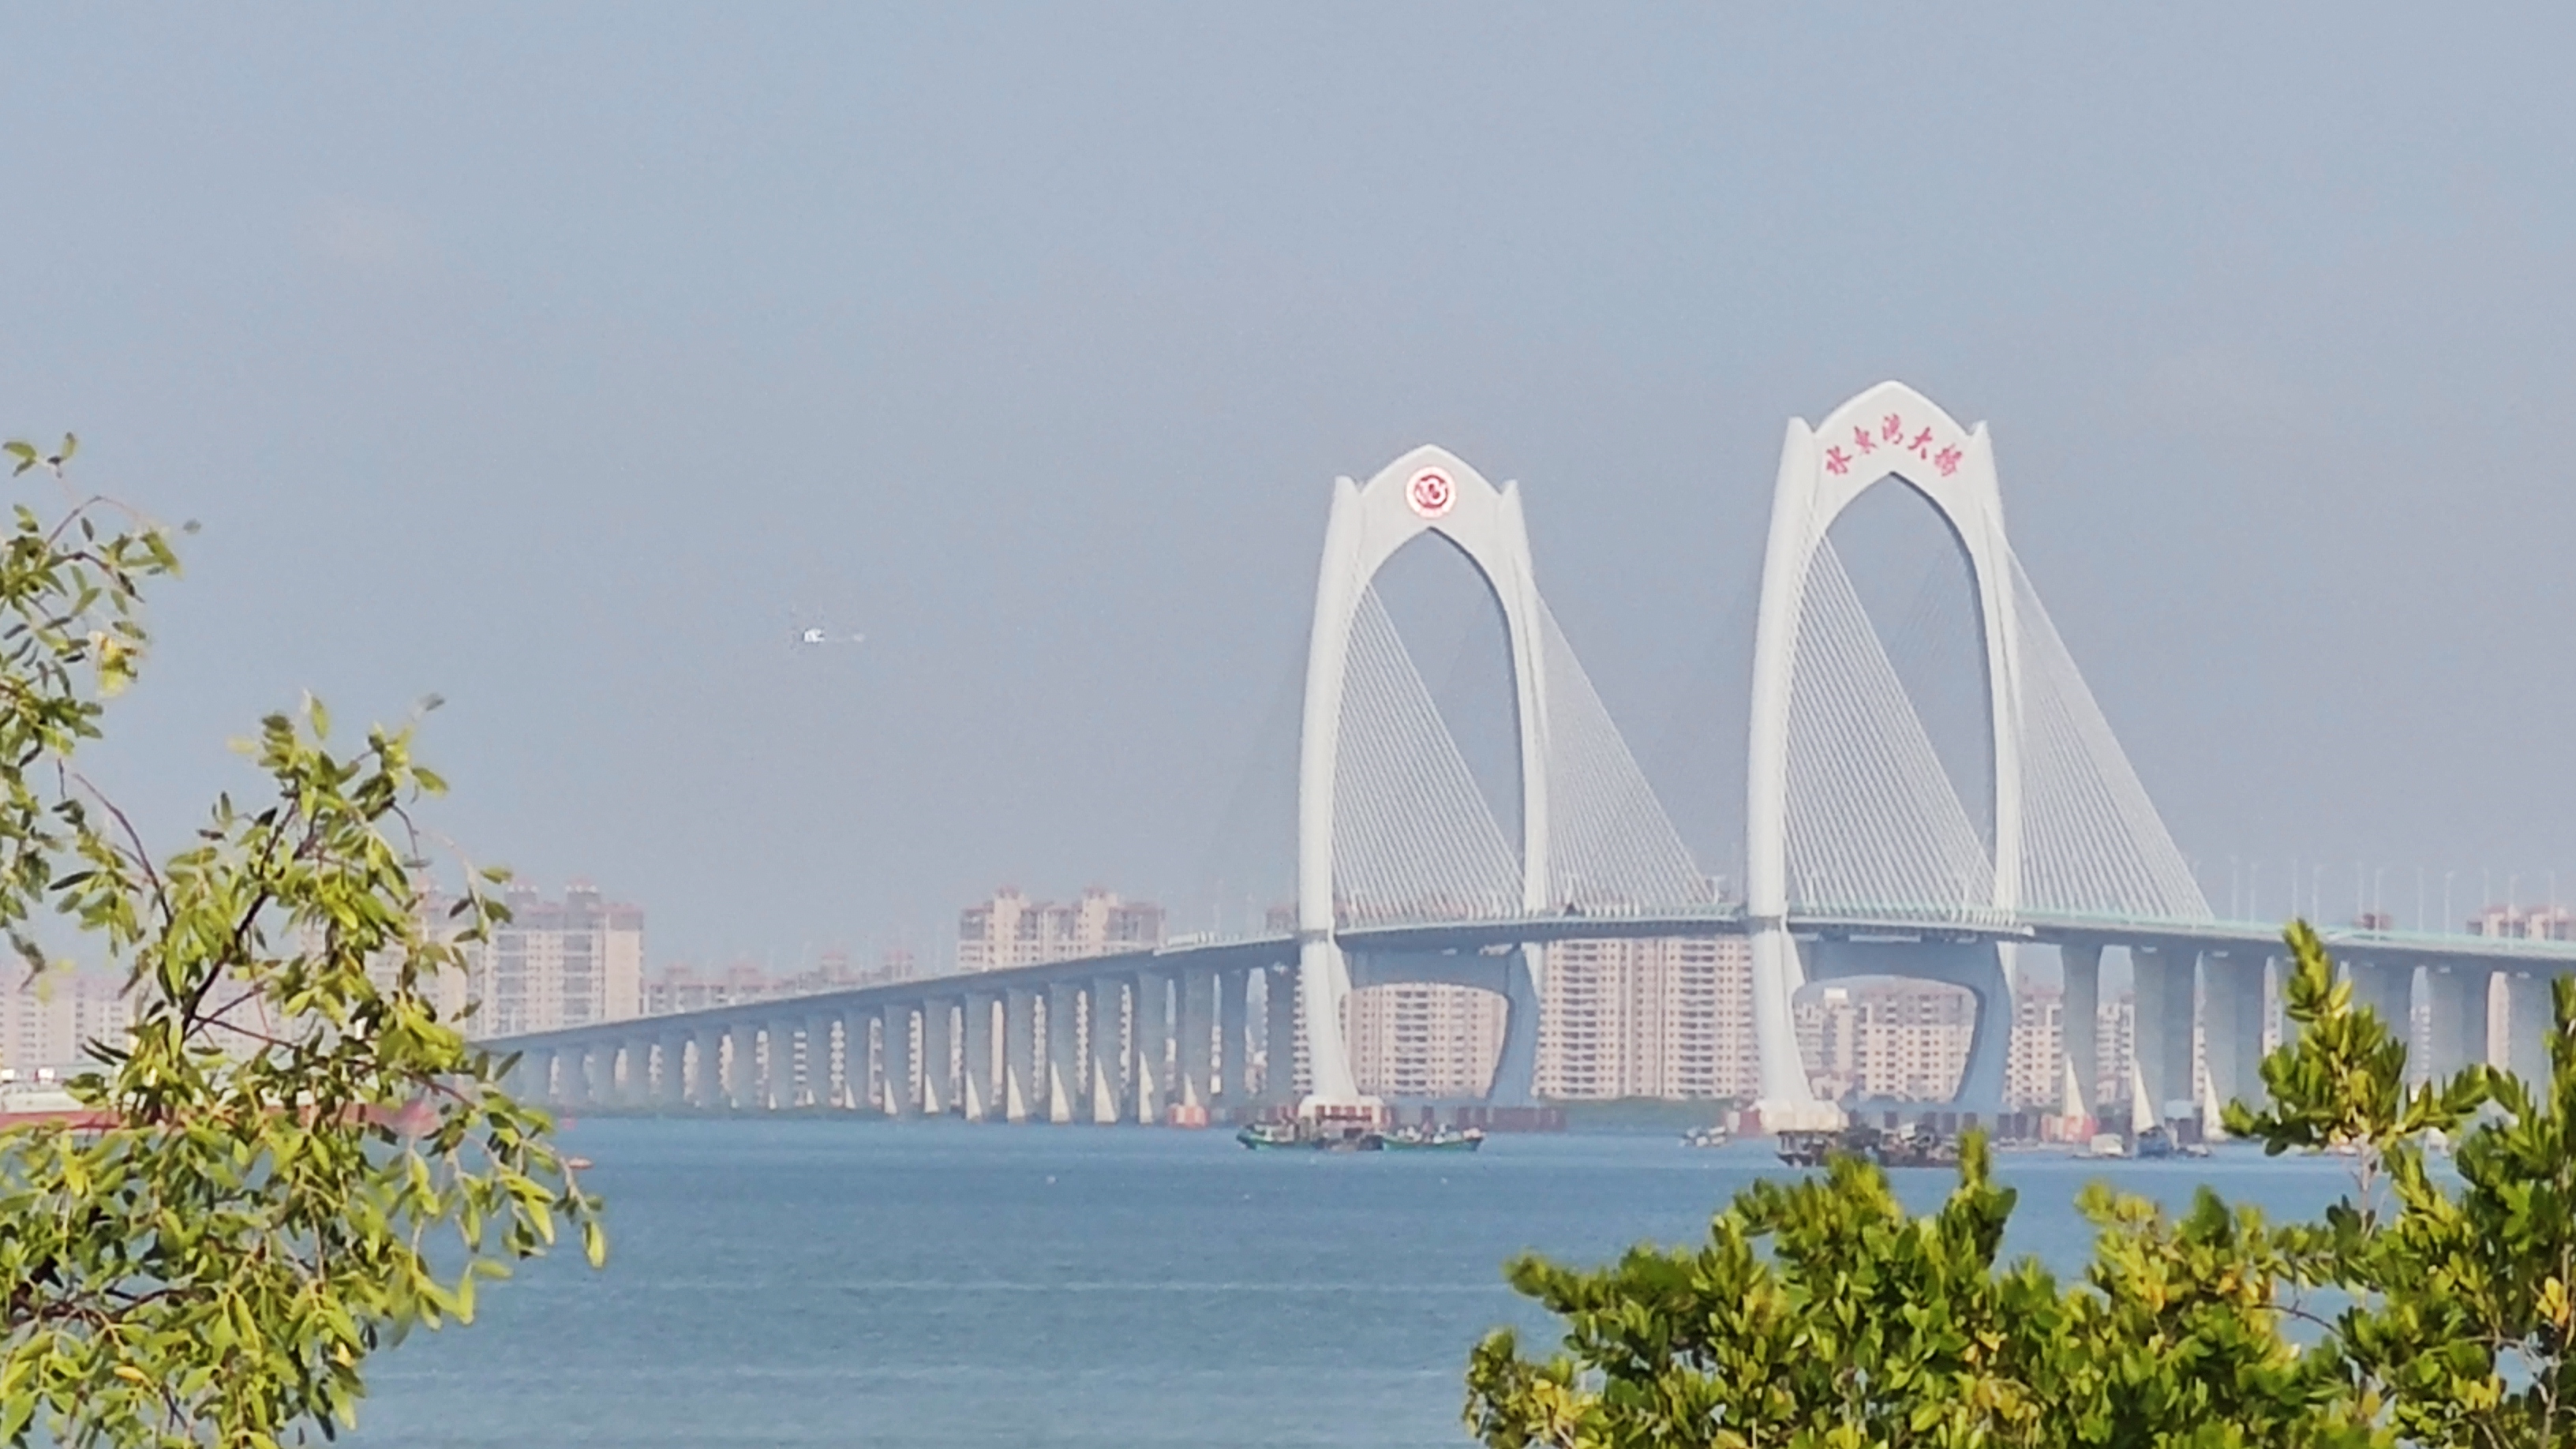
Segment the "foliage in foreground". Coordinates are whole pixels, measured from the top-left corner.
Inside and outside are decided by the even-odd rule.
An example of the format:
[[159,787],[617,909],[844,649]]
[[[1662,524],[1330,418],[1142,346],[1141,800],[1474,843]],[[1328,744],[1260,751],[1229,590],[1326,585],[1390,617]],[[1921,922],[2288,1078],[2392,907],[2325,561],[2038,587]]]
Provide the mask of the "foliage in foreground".
[[[245,748],[266,780],[257,799],[221,798],[189,848],[159,859],[73,763],[142,659],[141,586],[178,566],[166,532],[105,502],[69,498],[51,521],[22,501],[0,549],[0,923],[19,958],[9,990],[53,967],[45,942],[73,939],[89,959],[127,972],[134,1031],[71,1088],[107,1125],[36,1124],[0,1133],[1,1442],[91,1445],[266,1445],[352,1424],[366,1356],[417,1326],[471,1318],[476,1285],[575,1228],[595,1264],[604,1251],[595,1209],[548,1142],[549,1121],[500,1091],[498,1063],[437,1017],[430,986],[504,912],[472,884],[450,920],[428,921],[414,805],[444,785],[412,758],[411,728],[372,730],[355,752],[332,754],[322,707],[269,717]],[[48,454],[11,442],[21,476],[39,465],[59,479],[72,442]]]
[[[1995,1184],[1983,1141],[1966,1144],[1956,1189],[1935,1213],[1909,1216],[1877,1167],[1845,1159],[1806,1181],[1754,1183],[1714,1220],[1707,1244],[1689,1252],[1640,1247],[1608,1269],[1578,1270],[1526,1255],[1509,1265],[1510,1282],[1566,1321],[1563,1350],[1541,1362],[1525,1357],[1508,1329],[1487,1337],[1470,1359],[1466,1420],[1495,1449],[1654,1446],[2234,1446],[2546,1446],[2576,1439],[2576,1297],[2576,981],[2557,982],[2550,1080],[2535,1087],[2479,1066],[2446,1081],[2409,1087],[2404,1045],[2337,975],[2314,931],[2294,922],[2283,999],[2299,1035],[2262,1064],[2269,1109],[2228,1108],[2227,1128],[2276,1154],[2294,1149],[2350,1154],[2352,1188],[2316,1222],[2277,1225],[2202,1188],[2180,1218],[2095,1184],[2079,1201],[2099,1235],[2083,1282],[2063,1285],[2031,1260],[2000,1264],[1997,1250],[2015,1193]],[[2452,1172],[2438,1174],[2426,1161],[2429,1141],[2457,1140]]]

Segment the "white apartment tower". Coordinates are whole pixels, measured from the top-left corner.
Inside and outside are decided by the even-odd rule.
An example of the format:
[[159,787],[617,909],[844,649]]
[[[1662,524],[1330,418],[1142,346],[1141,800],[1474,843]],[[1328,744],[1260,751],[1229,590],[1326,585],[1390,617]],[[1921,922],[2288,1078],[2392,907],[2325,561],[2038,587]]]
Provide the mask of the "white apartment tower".
[[1548,947],[1537,1068],[1537,1095],[1554,1100],[1600,1100],[1633,1097],[1688,1099],[1747,1098],[1756,1088],[1749,949],[1743,937],[1567,941]]
[[587,881],[570,883],[561,901],[544,900],[532,887],[513,887],[504,897],[513,918],[493,931],[490,940],[469,949],[479,1010],[471,1027],[477,1036],[504,1036],[635,1018],[643,1009],[643,913],[640,907],[606,901]]
[[1429,983],[1401,983],[1355,991],[1346,998],[1347,1028],[1353,1071],[1362,1092],[1382,1097],[1476,1098],[1486,1092],[1502,1048],[1507,1008],[1501,995],[1467,987]]
[[1032,902],[1016,886],[1005,885],[988,900],[966,908],[960,914],[957,961],[960,971],[980,971],[1152,949],[1163,942],[1165,922],[1164,908],[1148,902],[1124,902],[1117,894],[1098,887],[1087,888],[1073,903]]

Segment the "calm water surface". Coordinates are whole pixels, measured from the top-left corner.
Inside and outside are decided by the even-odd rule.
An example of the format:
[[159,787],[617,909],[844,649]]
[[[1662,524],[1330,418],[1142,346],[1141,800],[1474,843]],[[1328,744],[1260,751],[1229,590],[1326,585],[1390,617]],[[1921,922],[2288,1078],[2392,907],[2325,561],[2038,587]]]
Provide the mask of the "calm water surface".
[[[1717,1205],[1753,1176],[1782,1169],[1755,1145],[1691,1152],[1666,1135],[1503,1136],[1473,1155],[1248,1153],[1220,1132],[678,1119],[582,1121],[567,1134],[610,1204],[612,1261],[594,1275],[570,1252],[489,1289],[471,1328],[418,1336],[378,1360],[356,1443],[366,1449],[430,1446],[679,1445],[1458,1446],[1463,1358],[1481,1332],[1505,1322],[1546,1329],[1500,1282],[1500,1263],[1522,1248],[1596,1262],[1637,1241],[1694,1243]],[[2023,1191],[2009,1246],[2070,1272],[2086,1258],[2090,1233],[2069,1205],[2084,1181],[2100,1176],[2180,1205],[2200,1180],[2279,1213],[2310,1213],[2343,1188],[2339,1164],[2224,1150],[2213,1160],[2117,1165],[2008,1153],[2001,1171]],[[1898,1174],[1917,1207],[1938,1201],[1948,1173]]]

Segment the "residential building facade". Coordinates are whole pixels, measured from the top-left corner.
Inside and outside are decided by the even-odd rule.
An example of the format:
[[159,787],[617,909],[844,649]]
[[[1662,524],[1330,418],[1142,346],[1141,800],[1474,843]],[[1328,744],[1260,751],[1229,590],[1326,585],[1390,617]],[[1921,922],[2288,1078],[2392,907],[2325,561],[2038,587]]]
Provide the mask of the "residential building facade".
[[960,971],[972,972],[1152,949],[1164,943],[1165,913],[1161,906],[1146,902],[1125,902],[1115,893],[1097,887],[1087,888],[1076,902],[1060,903],[1027,900],[1016,886],[1004,886],[988,900],[966,908],[960,913],[956,963]]
[[513,918],[494,930],[489,940],[468,948],[477,1009],[472,1028],[477,1036],[504,1036],[635,1018],[644,1011],[643,913],[640,907],[607,901],[589,882],[568,884],[562,900],[546,900],[532,887],[514,887],[504,896]]

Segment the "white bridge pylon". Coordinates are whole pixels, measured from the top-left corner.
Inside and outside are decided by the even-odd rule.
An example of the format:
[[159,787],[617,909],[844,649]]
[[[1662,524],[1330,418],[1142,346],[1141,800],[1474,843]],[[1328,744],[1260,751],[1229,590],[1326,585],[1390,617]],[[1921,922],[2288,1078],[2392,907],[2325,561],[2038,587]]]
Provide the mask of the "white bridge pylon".
[[[1496,487],[1448,451],[1423,446],[1399,458],[1362,485],[1345,476],[1335,483],[1322,553],[1307,666],[1298,784],[1299,995],[1307,1026],[1312,1095],[1328,1103],[1359,1098],[1344,1031],[1353,971],[1336,937],[1344,922],[1497,920],[1568,908],[1594,910],[1706,903],[1709,891],[1539,596],[1517,485]],[[1396,552],[1426,534],[1437,534],[1475,566],[1502,618],[1512,682],[1520,809],[1518,840],[1507,839],[1372,585]],[[1521,947],[1502,964],[1510,1017],[1493,1093],[1506,1098],[1527,1093],[1535,1048],[1540,952]]]
[[[2007,924],[2039,917],[2138,922],[2207,923],[2208,906],[2009,547],[1988,430],[1964,428],[1917,391],[1887,381],[1849,400],[1816,426],[1790,421],[1775,484],[1756,630],[1747,781],[1747,901],[1764,1121],[1789,1125],[1832,1115],[1812,1095],[1795,1041],[1790,997],[1809,975],[1790,925],[1793,917],[1969,925]],[[1945,521],[1969,571],[1981,641],[1992,783],[1990,851],[1959,796],[1827,536],[1834,522],[1862,493],[1885,479],[1913,488]],[[1988,1053],[1999,1075],[2007,978],[1998,960],[1987,973],[1970,1078]]]

